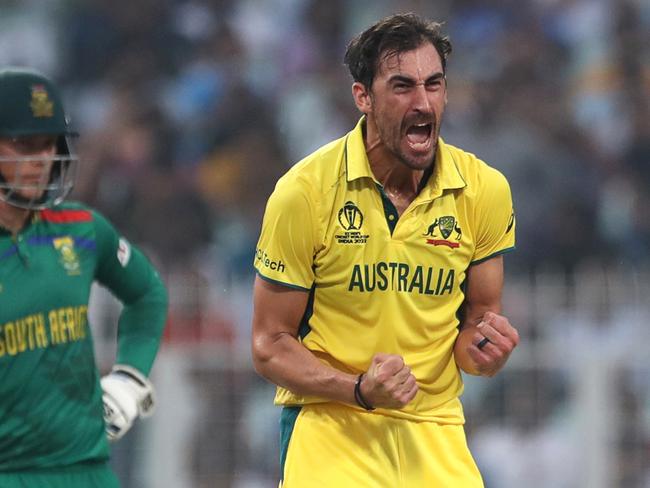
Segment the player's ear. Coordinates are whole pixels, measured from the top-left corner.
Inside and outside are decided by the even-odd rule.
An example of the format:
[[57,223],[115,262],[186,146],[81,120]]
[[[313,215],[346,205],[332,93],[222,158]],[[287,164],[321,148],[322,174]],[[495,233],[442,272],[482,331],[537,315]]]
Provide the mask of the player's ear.
[[369,90],[362,83],[358,82],[354,82],[352,86],[352,94],[356,105],[359,111],[367,115],[371,110],[372,106],[372,102]]

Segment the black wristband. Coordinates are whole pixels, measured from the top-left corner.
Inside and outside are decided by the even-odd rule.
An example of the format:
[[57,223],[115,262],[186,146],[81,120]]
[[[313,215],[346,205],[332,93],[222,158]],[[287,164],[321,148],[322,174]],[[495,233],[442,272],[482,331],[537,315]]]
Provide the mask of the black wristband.
[[354,396],[357,404],[366,410],[371,411],[375,409],[370,403],[366,401],[361,392],[360,387],[364,375],[362,372],[357,378],[354,388]]

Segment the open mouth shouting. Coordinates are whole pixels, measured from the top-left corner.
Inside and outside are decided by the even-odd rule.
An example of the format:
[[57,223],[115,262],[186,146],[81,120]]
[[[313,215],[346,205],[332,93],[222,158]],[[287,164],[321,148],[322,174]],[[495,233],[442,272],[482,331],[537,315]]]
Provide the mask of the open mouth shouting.
[[406,133],[406,140],[408,145],[414,152],[421,153],[429,153],[433,147],[434,131],[434,126],[433,122],[420,122],[407,126],[405,133]]

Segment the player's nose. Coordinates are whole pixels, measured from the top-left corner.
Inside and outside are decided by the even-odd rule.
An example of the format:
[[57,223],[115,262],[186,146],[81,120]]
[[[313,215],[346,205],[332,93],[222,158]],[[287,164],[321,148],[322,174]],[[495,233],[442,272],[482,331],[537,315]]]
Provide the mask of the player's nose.
[[412,102],[412,106],[413,110],[422,113],[431,113],[432,109],[432,105],[429,97],[429,93],[423,84],[419,84],[415,86],[413,91]]

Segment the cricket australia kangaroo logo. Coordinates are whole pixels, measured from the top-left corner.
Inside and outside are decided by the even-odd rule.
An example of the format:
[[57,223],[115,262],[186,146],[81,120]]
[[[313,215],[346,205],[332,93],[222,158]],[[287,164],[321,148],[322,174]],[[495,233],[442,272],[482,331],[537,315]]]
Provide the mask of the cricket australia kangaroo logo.
[[441,216],[443,217],[436,218],[423,235],[429,237],[425,243],[436,246],[443,245],[453,249],[459,247],[462,236],[462,231],[457,221],[454,216]]
[[336,238],[339,244],[366,244],[369,235],[360,233],[361,228],[363,224],[364,218],[363,214],[353,201],[347,201],[339,211],[337,216],[339,223],[345,232],[335,235]]

